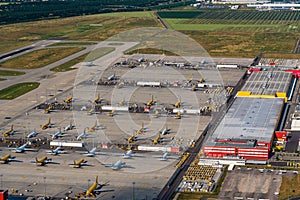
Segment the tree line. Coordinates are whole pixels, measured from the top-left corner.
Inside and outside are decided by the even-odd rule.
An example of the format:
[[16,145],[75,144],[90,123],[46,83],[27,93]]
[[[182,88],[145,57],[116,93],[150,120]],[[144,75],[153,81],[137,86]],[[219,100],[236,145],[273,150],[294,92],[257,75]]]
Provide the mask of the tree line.
[[101,13],[114,12],[121,12],[151,10],[157,10],[186,5],[191,4],[194,0],[130,0],[61,0],[52,0],[44,1],[40,0],[32,1],[1,0],[0,2],[6,2],[1,4],[0,5],[0,24],[8,24],[22,22],[56,18],[61,18],[75,16],[95,14]]

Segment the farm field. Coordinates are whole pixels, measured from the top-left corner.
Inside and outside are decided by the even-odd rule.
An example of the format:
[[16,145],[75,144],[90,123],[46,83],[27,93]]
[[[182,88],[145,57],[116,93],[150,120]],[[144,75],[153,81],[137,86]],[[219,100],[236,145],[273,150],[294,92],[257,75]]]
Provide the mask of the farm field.
[[0,63],[0,67],[6,68],[17,69],[33,69],[43,67],[56,61],[80,51],[84,49],[85,48],[77,47],[69,47],[67,48],[51,48],[38,50],[25,54],[22,55],[13,59]]
[[288,11],[274,12],[242,11],[166,11],[157,13],[161,16],[169,28],[180,31],[190,36],[198,42],[208,51],[211,56],[242,57],[255,57],[261,52],[266,52],[276,56],[280,56],[284,53],[284,58],[300,58],[299,55],[292,54],[298,39],[299,39],[300,25],[300,12]]

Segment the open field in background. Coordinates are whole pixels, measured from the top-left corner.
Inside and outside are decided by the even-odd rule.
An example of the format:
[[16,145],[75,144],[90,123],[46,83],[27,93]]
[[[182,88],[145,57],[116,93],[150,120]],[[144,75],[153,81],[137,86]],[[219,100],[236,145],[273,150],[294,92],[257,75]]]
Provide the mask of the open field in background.
[[300,196],[300,174],[297,174],[297,175],[293,177],[283,176],[282,179],[282,183],[280,189],[280,200],[289,199],[287,198],[293,197]]
[[18,71],[4,70],[0,70],[0,76],[16,76],[25,74],[25,72]]
[[[194,39],[204,47],[209,52],[211,56],[240,57],[255,57],[261,52],[267,52],[276,54],[280,56],[283,53],[287,53],[286,58],[290,58],[290,53],[293,53],[296,43],[300,36],[300,12],[265,12],[247,11],[243,12],[235,11],[177,11],[171,12],[159,12],[170,28],[181,31]],[[87,40],[101,41],[123,31],[141,27],[161,27],[153,12],[129,12],[127,13],[113,13],[93,15],[41,21],[8,25],[0,27],[0,39],[6,43],[0,45],[0,54],[31,43],[35,40],[60,38],[74,40]],[[278,20],[280,16],[285,20]]]
[[20,56],[4,62],[0,63],[0,67],[6,68],[19,69],[33,69],[43,67],[54,62],[73,54],[80,51],[84,49],[85,48],[77,47],[71,47],[69,48],[52,48],[37,50]]
[[97,16],[104,17],[102,16],[111,17],[148,17],[153,18],[155,16],[153,12],[151,11],[142,11],[140,12],[124,12],[108,13],[100,14]]
[[0,90],[0,99],[3,100],[10,100],[18,97],[30,91],[39,87],[40,83],[36,82],[24,82],[26,83],[21,83],[13,85],[7,88]]
[[102,41],[118,33],[135,28],[146,27],[153,27],[162,26],[151,12],[136,12],[132,13],[102,14],[85,16],[73,17],[61,19],[46,20],[34,22],[21,23],[2,26],[0,28],[0,40],[6,42],[0,44],[0,54],[1,54],[25,45],[31,44],[33,40],[53,39],[62,38],[60,39]]
[[242,12],[236,11],[175,11],[173,12],[168,11],[164,12],[157,12],[171,29],[178,30],[190,36],[198,42],[208,51],[211,56],[240,57],[255,57],[261,52],[265,52],[272,53],[274,56],[279,57],[283,54],[284,58],[299,58],[299,56],[292,55],[297,41],[300,36],[300,12],[292,12],[288,11],[276,12],[268,12],[246,11]]

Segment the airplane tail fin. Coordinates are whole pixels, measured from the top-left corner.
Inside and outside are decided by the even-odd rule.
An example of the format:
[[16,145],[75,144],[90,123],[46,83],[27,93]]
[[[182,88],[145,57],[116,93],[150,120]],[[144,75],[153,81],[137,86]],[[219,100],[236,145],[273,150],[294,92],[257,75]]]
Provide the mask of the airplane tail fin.
[[96,176],[96,182],[98,185],[98,176]]
[[51,122],[51,118],[49,118],[48,123],[49,125]]
[[13,125],[11,125],[11,132],[13,129]]

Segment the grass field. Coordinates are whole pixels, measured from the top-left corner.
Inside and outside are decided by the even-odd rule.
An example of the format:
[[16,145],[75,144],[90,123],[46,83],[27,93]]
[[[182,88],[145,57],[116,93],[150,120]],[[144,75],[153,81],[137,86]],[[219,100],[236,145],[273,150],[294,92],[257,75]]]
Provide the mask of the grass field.
[[283,176],[282,181],[282,183],[280,189],[279,199],[282,200],[287,199],[291,197],[300,196],[300,174],[298,174],[294,177]]
[[84,61],[85,57],[89,54],[85,54],[81,56],[67,62],[63,64],[58,66],[51,69],[49,70],[51,71],[60,72],[64,72],[72,70],[76,69],[75,68],[71,68],[71,67],[80,62]]
[[[300,12],[267,12],[247,11],[243,12],[227,11],[183,11],[165,12],[159,12],[171,29],[177,30],[189,36],[205,48],[211,56],[224,57],[255,57],[261,52],[266,52],[276,54],[279,56],[284,53],[288,55],[292,53],[299,38],[300,26]],[[6,42],[0,43],[0,54],[27,44],[31,44],[33,40],[38,40],[56,38],[87,41],[101,41],[123,31],[143,27],[162,27],[153,12],[136,12],[114,13],[103,14],[48,20],[33,22],[8,25],[0,27],[0,39]]]
[[17,76],[25,74],[25,72],[16,71],[6,70],[0,70],[0,76]]
[[43,49],[31,52],[20,56],[10,60],[0,63],[0,67],[6,68],[19,69],[33,69],[43,67],[54,62],[59,60],[65,57],[73,54],[84,49],[85,48],[79,47],[70,47],[68,48],[53,48]]
[[18,97],[26,93],[39,87],[40,83],[34,82],[24,82],[26,83],[21,83],[13,85],[7,88],[0,90],[0,99],[3,100],[10,100]]
[[272,54],[278,58],[284,54],[284,58],[300,58],[292,54],[294,50],[297,40],[299,39],[300,25],[299,21],[300,17],[300,12],[268,12],[246,11],[242,12],[236,11],[178,11],[171,12],[167,11],[165,12],[159,12],[159,14],[163,19],[169,28],[180,31],[194,39],[207,50],[211,56],[240,57],[255,57],[261,52],[267,52]]
[[34,22],[21,23],[2,26],[0,28],[0,40],[5,42],[0,43],[0,54],[32,43],[32,41],[37,40],[60,38],[73,40],[94,41],[102,41],[118,33],[135,28],[146,27],[162,27],[152,12],[134,12],[132,13],[115,13],[92,15],[83,16],[60,19],[46,20]]

